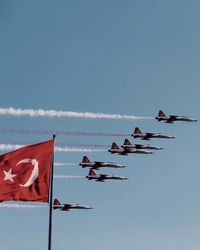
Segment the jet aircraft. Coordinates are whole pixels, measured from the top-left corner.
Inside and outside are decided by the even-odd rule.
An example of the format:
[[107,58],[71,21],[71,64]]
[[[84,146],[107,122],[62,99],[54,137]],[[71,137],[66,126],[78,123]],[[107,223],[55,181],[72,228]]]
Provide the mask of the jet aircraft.
[[160,147],[152,146],[148,144],[131,144],[131,143],[127,138],[124,140],[124,144],[120,146],[125,149],[132,149],[130,148],[135,149],[145,149],[156,150],[160,150],[164,148]]
[[105,167],[118,168],[124,168],[125,166],[123,165],[111,162],[103,161],[105,162],[97,161],[91,162],[87,156],[83,156],[82,162],[78,165],[82,166],[82,168],[89,167],[90,169],[94,169],[99,170],[99,168]]
[[152,154],[154,153],[150,151],[140,150],[139,150],[135,148],[119,148],[119,146],[114,142],[113,142],[111,147],[112,148],[108,150],[111,154],[118,153],[116,154],[123,155],[127,155],[131,153],[142,154]]
[[94,180],[99,182],[103,182],[108,179],[117,180],[126,180],[129,178],[125,177],[117,176],[105,174],[96,174],[91,168],[89,172],[89,174],[85,177],[90,180],[91,180],[95,179]]
[[78,204],[61,204],[58,199],[54,199],[53,205],[53,209],[60,209],[62,211],[69,211],[71,209],[92,209],[92,207],[82,205]]
[[172,115],[166,116],[164,112],[161,109],[158,113],[158,116],[154,118],[157,119],[159,121],[165,121],[165,123],[172,123],[176,121],[182,121],[193,122],[197,121],[197,119],[193,119],[189,117],[185,116],[177,115]]
[[148,132],[142,133],[140,129],[137,127],[136,127],[133,134],[130,135],[133,136],[135,138],[141,138],[143,140],[150,140],[152,138],[159,138],[170,139],[175,138],[174,136],[164,135],[166,134],[152,132]]

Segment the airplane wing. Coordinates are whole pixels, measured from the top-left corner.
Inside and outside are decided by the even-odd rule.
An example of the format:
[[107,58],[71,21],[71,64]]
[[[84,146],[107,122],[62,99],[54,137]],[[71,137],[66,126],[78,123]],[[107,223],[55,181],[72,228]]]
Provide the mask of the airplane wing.
[[64,207],[61,209],[64,211],[69,211],[70,207],[70,205],[68,204],[64,204]]
[[95,161],[93,167],[92,165],[91,169],[99,170],[99,169],[103,164],[103,162]]
[[97,161],[93,162],[96,163],[94,165],[95,167],[99,167],[103,165],[103,162]]
[[169,117],[172,119],[175,119],[179,116],[175,115],[170,115]]
[[145,140],[149,140],[153,135],[153,133],[147,132],[143,138]]
[[104,180],[98,179],[95,181],[100,182],[104,182]]
[[121,155],[126,156],[129,154],[126,152],[122,152],[117,154]]
[[173,120],[174,122],[177,118],[177,116],[175,115],[170,115],[168,119],[167,120],[168,123],[173,123]]
[[129,152],[130,154],[130,149],[129,148],[125,148],[123,151],[118,153],[120,155],[122,155],[127,156],[128,154]]
[[96,181],[100,181],[103,182],[106,178],[107,175],[103,174],[102,173]]
[[135,144],[135,148],[138,149],[143,149],[145,145],[141,144]]

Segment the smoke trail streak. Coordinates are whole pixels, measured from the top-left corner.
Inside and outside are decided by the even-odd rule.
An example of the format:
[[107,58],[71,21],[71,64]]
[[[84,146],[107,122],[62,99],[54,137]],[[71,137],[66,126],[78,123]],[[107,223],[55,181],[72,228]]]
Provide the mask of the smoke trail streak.
[[116,133],[112,133],[100,132],[91,132],[75,131],[59,131],[55,132],[56,134],[57,135],[72,136],[70,135],[77,136],[103,136],[105,137],[110,136],[108,137],[113,136],[130,136],[130,134],[125,134],[119,133],[121,134]]
[[81,178],[85,178],[85,176],[78,176],[64,175],[54,175],[54,178],[59,179],[70,179]]
[[66,136],[97,136],[112,137],[119,136],[121,137],[130,136],[130,134],[116,133],[97,132],[92,132],[74,131],[62,131],[44,130],[37,130],[19,129],[14,129],[4,128],[0,128],[0,133],[7,133],[24,134],[50,134],[48,135],[56,134],[57,136],[61,135]]
[[142,119],[151,119],[154,117],[144,117],[128,115],[112,114],[97,113],[85,112],[64,111],[49,110],[37,109],[18,109],[11,107],[9,108],[0,108],[0,115],[20,116],[40,117],[49,117],[54,118],[52,117],[63,118],[81,118],[100,119],[118,119],[116,120],[123,119],[129,120]]
[[105,148],[103,149],[108,148],[110,147],[110,145],[106,145],[92,144],[80,144],[72,143],[68,144],[64,143],[59,143],[59,146],[66,147],[75,148],[73,147],[78,148],[94,148],[92,149],[97,148]]
[[80,164],[76,163],[62,163],[56,162],[55,161],[54,166],[77,166]]
[[[69,143],[59,143],[59,147],[76,148],[90,148],[94,149],[101,148],[105,149],[106,148],[110,148],[110,145],[100,144],[85,144]],[[33,144],[36,142],[25,141],[25,140],[18,142],[20,141],[16,141],[12,140],[12,144],[27,145]],[[6,144],[10,144],[9,142],[7,143],[3,143]]]
[[103,149],[99,149],[83,148],[77,148],[73,147],[75,148],[65,147],[55,147],[55,151],[58,152],[103,152],[108,151]]
[[0,208],[45,208],[48,206],[44,206],[34,205],[36,206],[31,205],[27,205],[13,204],[0,204]]
[[[55,146],[54,151],[57,152],[104,152],[108,150],[100,149],[83,148],[79,148],[71,147],[73,148],[67,147],[61,147]],[[16,144],[17,145],[10,144],[0,144],[0,150],[15,150],[25,146],[26,145],[22,145]]]

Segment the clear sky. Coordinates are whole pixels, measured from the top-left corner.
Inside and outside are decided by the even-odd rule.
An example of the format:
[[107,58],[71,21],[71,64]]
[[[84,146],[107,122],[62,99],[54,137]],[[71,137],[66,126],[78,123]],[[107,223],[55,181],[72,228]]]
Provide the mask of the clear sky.
[[[0,98],[1,108],[39,109],[102,113],[143,116],[155,116],[160,108],[168,114],[184,114],[199,119],[200,63],[199,1],[173,0],[100,0],[51,1],[39,0],[1,0],[0,5],[0,81],[1,85]],[[68,249],[75,250],[125,249],[130,250],[199,250],[200,246],[199,234],[200,230],[199,159],[199,123],[177,123],[173,125],[160,123],[153,119],[143,120],[116,120],[65,118],[40,118],[1,116],[0,129],[17,129],[96,132],[131,134],[134,127],[138,126],[145,131],[157,131],[176,136],[174,140],[153,140],[151,144],[166,148],[150,156],[140,155],[131,155],[127,157],[111,155],[107,152],[92,152],[88,154],[91,160],[108,160],[127,165],[125,169],[120,170],[106,169],[98,173],[110,173],[130,177],[128,181],[110,181],[103,183],[90,182],[84,178],[70,179],[55,179],[54,196],[64,202],[79,203],[95,207],[92,211],[53,212],[53,249],[60,250]],[[48,207],[28,209],[0,208],[1,225],[0,229],[1,249],[6,250],[21,249],[36,250],[47,250],[48,218]],[[111,145],[112,141],[122,144],[124,137],[65,136],[61,135],[56,138],[56,145],[65,145],[92,144]],[[50,139],[52,135],[34,134],[15,134],[7,132],[1,134],[1,144],[9,143],[14,144],[34,143]],[[55,158],[56,162],[71,163],[79,163],[84,153],[80,152],[56,153]],[[55,174],[86,176],[87,170],[76,166],[55,167]],[[127,137],[133,142],[133,138]]]

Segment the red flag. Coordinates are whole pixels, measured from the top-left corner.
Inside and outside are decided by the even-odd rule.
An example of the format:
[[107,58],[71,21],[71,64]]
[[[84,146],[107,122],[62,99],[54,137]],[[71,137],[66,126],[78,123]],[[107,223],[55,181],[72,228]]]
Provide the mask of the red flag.
[[14,151],[1,155],[0,156],[0,201],[9,201],[7,200],[24,201],[48,202],[49,198],[50,177],[51,167],[53,156],[54,140],[50,140],[45,142],[40,143],[26,146]]

